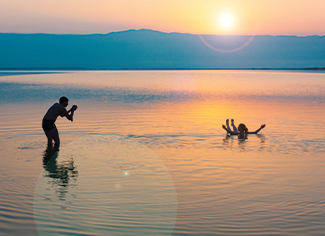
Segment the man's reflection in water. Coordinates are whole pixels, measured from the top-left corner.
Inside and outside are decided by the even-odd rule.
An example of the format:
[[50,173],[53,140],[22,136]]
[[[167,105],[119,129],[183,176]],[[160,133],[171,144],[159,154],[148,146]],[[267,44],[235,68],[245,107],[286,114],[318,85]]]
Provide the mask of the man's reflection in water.
[[43,166],[46,173],[42,176],[49,179],[49,183],[54,187],[56,192],[59,194],[59,199],[65,201],[66,199],[66,195],[68,192],[68,187],[76,187],[76,182],[78,175],[78,171],[77,171],[72,158],[68,160],[62,161],[58,164],[57,159],[59,155],[59,149],[55,148],[51,149],[47,148],[44,153],[43,160]]
[[[246,134],[239,134],[238,137],[238,145],[241,151],[245,151],[246,141],[247,138],[248,140],[248,135]],[[224,145],[231,148],[234,147],[234,136],[230,135],[226,135],[227,136],[223,139]],[[265,137],[263,134],[256,134],[255,136],[259,138],[260,140],[260,145],[261,143],[260,149],[264,149]]]

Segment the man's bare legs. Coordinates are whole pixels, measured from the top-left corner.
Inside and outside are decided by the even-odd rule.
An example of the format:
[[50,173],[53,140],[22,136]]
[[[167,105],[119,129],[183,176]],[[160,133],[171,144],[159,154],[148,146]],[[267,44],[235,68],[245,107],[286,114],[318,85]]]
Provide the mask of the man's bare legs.
[[55,149],[59,148],[60,144],[60,141],[58,131],[56,127],[56,125],[54,128],[50,130],[46,130],[44,131],[46,136],[47,136],[48,142],[48,149],[51,150],[53,146],[52,140],[54,140],[55,144],[54,147]]
[[54,148],[47,147],[44,152],[43,159],[43,165],[45,165],[52,159],[53,155],[56,155],[56,157],[59,150],[58,147],[57,148],[55,143]]

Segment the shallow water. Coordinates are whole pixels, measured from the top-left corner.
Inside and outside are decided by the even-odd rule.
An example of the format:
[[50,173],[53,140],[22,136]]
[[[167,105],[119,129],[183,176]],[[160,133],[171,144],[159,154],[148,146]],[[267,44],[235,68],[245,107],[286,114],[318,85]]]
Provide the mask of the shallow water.
[[[50,233],[64,235],[171,235],[320,235],[325,233],[325,165],[323,153],[325,149],[324,122],[325,74],[317,73],[266,71],[113,71],[106,72],[92,71],[57,73],[33,73],[25,74],[2,72],[0,79],[0,162],[0,232],[4,235],[46,235]],[[41,120],[47,109],[63,94],[69,97],[70,105],[77,104],[74,123],[58,118],[57,124],[62,144],[54,163],[42,166],[46,141],[41,127]],[[247,140],[240,140],[236,137],[227,137],[221,127],[227,118],[234,118],[236,124],[245,123],[251,131],[266,123],[266,128],[258,135],[249,135]],[[98,142],[102,137],[121,137],[113,142]],[[139,159],[143,150],[150,154],[145,158]]]

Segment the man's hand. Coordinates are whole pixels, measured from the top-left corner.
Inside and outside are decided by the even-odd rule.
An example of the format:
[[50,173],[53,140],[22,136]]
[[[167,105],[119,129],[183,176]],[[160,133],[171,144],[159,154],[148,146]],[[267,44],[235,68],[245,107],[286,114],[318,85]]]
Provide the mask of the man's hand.
[[77,105],[73,105],[72,108],[74,110],[76,110],[78,108]]
[[264,123],[262,126],[261,124],[261,129],[263,129],[266,125]]

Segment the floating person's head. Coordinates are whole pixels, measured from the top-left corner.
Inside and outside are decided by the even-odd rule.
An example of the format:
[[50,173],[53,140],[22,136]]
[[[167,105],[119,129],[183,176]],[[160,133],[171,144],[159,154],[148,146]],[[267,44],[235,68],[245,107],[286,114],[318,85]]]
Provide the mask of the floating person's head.
[[67,97],[63,96],[59,99],[59,103],[65,107],[69,106],[68,105],[68,101],[69,101]]
[[246,125],[241,123],[240,125],[239,123],[238,130],[240,133],[247,133],[248,131],[248,127],[247,129]]

